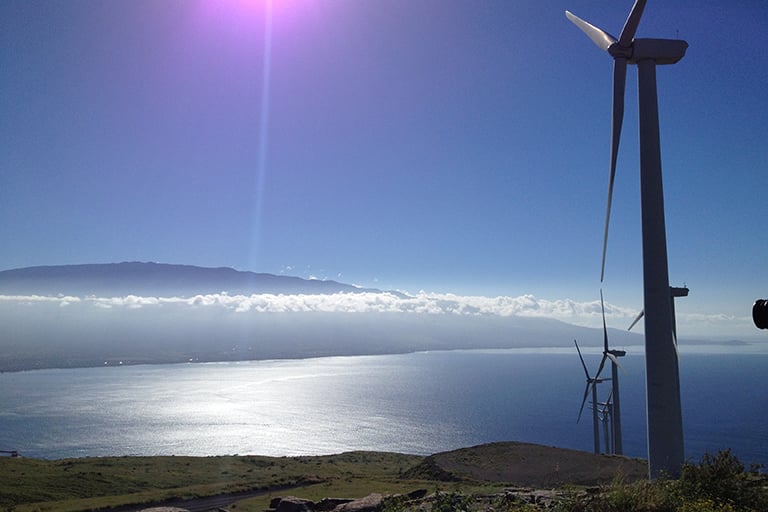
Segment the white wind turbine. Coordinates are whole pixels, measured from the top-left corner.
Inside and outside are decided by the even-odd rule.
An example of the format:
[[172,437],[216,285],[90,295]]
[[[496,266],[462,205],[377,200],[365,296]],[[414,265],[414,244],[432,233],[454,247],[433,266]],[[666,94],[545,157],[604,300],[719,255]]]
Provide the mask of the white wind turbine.
[[684,456],[683,436],[678,362],[675,344],[672,338],[672,327],[662,183],[656,72],[656,65],[677,63],[685,54],[688,44],[681,40],[653,39],[634,39],[646,0],[636,0],[618,39],[567,11],[566,16],[598,46],[614,59],[611,152],[607,208],[605,224],[601,281],[604,276],[606,247],[617,155],[623,118],[625,81],[627,64],[637,65],[638,75],[641,200],[644,294],[649,475],[653,478],[664,475],[675,477],[679,476]]
[[612,392],[610,392],[605,402],[601,402],[598,404],[600,407],[600,420],[603,426],[603,434],[608,453],[616,453],[609,450],[615,445],[611,432],[615,430],[612,426],[613,421],[612,418],[613,413]]
[[600,378],[599,372],[593,377],[590,375],[576,340],[574,341],[586,378],[586,385],[582,402],[580,408],[577,423],[579,422],[583,412],[584,407],[591,391],[592,397],[592,409],[593,431],[594,453],[600,455],[600,440],[598,416],[598,408],[597,385],[611,379]]
[[626,355],[624,350],[609,349],[603,294],[601,289],[600,293],[602,318],[603,325],[604,345],[603,356],[597,374],[598,378],[603,369],[607,358],[611,360],[612,382],[612,389],[609,400],[610,406],[611,430],[612,434],[611,438],[612,442],[608,447],[608,452],[614,454],[623,455],[623,447],[621,423],[620,400],[619,379],[618,370],[623,369],[617,359]]

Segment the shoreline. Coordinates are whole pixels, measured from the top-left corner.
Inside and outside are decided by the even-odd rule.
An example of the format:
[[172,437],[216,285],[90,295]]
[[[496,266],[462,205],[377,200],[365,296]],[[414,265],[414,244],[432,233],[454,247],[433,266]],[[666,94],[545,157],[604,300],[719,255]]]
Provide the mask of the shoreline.
[[[235,357],[218,354],[199,355],[191,357],[187,355],[138,358],[134,357],[88,357],[78,358],[62,356],[52,356],[43,358],[0,361],[0,373],[17,373],[44,370],[63,370],[150,365],[170,365],[276,361],[305,360],[335,357],[391,356],[433,352],[488,351],[496,351],[530,353],[556,353],[571,352],[573,348],[570,342],[560,344],[553,344],[545,346],[462,346],[433,348],[421,347],[374,351],[353,351],[345,350],[310,353],[288,353],[249,357],[245,354],[239,354]],[[747,352],[756,355],[768,355],[768,343],[754,342],[738,340],[692,340],[680,339],[680,345],[686,352],[718,355],[724,353],[713,348],[731,349],[733,353]],[[633,354],[643,355],[643,345],[628,345],[623,347]],[[590,350],[602,347],[597,343],[587,343],[581,347]],[[750,347],[758,350],[749,351]]]

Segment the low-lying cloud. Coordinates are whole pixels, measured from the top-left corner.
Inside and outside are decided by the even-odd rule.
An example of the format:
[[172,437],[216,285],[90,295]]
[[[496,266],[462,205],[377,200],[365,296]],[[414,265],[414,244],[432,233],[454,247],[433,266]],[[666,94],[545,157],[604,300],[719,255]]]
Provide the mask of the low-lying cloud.
[[[197,295],[189,297],[163,297],[128,295],[120,297],[28,296],[0,295],[0,303],[31,304],[40,303],[57,304],[61,307],[72,307],[107,309],[132,309],[155,308],[222,310],[240,314],[296,312],[347,313],[409,313],[413,314],[551,318],[575,325],[598,328],[602,326],[601,308],[599,300],[582,302],[569,299],[548,300],[531,295],[493,297],[422,292],[409,296],[387,293],[362,292],[358,293],[314,294],[269,294],[231,295],[224,293]],[[724,334],[736,326],[742,327],[750,319],[719,314],[684,314],[677,313],[678,330],[685,333],[687,327],[692,327],[694,333],[718,331]],[[608,325],[626,329],[639,310],[606,303],[605,310]],[[642,332],[642,323],[635,328]]]
[[[576,338],[583,347],[603,346],[601,305],[599,301],[547,300],[532,295],[487,297],[423,292],[410,296],[397,293],[343,292],[332,294],[236,294],[218,293],[170,297],[131,295],[107,297],[89,296],[0,295],[0,371],[49,367],[102,365],[124,360],[132,363],[242,360],[392,353],[419,351],[488,348],[570,347]],[[748,319],[714,315],[678,315],[678,332],[683,338],[731,336],[743,331]],[[625,330],[638,311],[606,303],[606,318],[612,345],[621,347],[643,344],[643,337]]]
[[[240,313],[320,312],[327,313],[404,313],[472,315],[519,316],[553,318],[573,322],[577,320],[591,325],[600,319],[600,301],[578,302],[569,299],[555,300],[538,299],[534,295],[486,297],[421,292],[412,296],[401,296],[391,293],[363,293],[309,294],[254,294],[250,295],[208,294],[189,297],[161,297],[129,295],[118,297],[29,296],[9,295],[0,295],[0,302],[27,303],[52,303],[64,307],[76,304],[101,308],[124,308],[131,309],[153,307],[223,308]],[[629,318],[637,312],[606,303],[606,317]]]

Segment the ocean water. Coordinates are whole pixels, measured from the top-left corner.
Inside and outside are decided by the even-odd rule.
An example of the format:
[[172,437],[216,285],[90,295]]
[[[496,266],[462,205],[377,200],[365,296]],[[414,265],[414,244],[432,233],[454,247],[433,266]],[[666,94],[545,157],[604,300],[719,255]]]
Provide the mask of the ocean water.
[[[119,455],[192,455],[255,454],[276,456],[329,454],[352,450],[375,450],[426,454],[494,441],[513,440],[592,451],[591,415],[587,409],[579,424],[576,420],[586,381],[574,349],[427,352],[401,355],[336,357],[314,359],[44,370],[0,374],[0,450],[16,450],[29,457],[50,458]],[[682,349],[681,374],[686,457],[696,460],[705,452],[730,447],[743,462],[768,464],[768,354],[709,349]],[[626,372],[620,374],[625,454],[646,457],[643,353],[631,351],[622,361]],[[588,365],[595,370],[601,355],[593,348],[584,355]],[[599,389],[602,400],[608,395],[610,383]]]

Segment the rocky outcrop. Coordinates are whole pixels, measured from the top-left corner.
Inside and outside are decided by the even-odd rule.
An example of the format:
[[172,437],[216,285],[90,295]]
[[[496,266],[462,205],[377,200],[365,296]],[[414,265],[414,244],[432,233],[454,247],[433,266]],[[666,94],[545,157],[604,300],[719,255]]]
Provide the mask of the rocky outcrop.
[[325,498],[316,503],[305,499],[289,496],[273,498],[270,503],[270,512],[380,512],[388,499],[406,503],[423,499],[427,493],[423,488],[404,495],[383,495],[379,493],[373,493],[365,497],[357,499],[339,498]]
[[154,507],[152,508],[146,508],[139,511],[140,512],[189,512],[189,510],[176,507]]
[[274,498],[270,501],[270,508],[276,512],[315,512],[315,505],[312,501],[292,496],[286,496]]
[[334,509],[334,512],[377,512],[381,510],[384,499],[384,495],[377,493],[373,493],[363,498],[354,500],[347,503],[341,504]]
[[315,512],[331,512],[335,509],[341,505],[354,501],[354,499],[348,498],[324,498],[315,504]]

